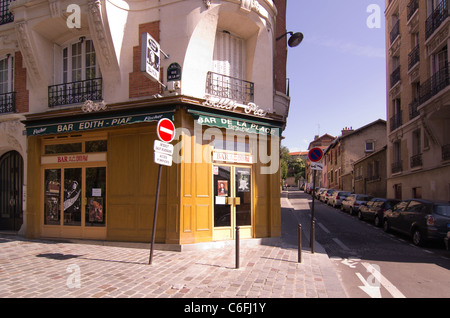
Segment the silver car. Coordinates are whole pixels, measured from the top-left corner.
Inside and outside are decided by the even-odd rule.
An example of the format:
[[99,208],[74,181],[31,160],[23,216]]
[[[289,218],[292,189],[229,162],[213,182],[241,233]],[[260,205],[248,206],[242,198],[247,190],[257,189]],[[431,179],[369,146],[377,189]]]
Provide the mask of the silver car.
[[339,191],[334,191],[330,198],[328,200],[328,205],[330,205],[334,207],[334,208],[339,207],[341,206],[342,202],[345,198],[351,194],[350,192],[345,191],[341,191],[337,190]]

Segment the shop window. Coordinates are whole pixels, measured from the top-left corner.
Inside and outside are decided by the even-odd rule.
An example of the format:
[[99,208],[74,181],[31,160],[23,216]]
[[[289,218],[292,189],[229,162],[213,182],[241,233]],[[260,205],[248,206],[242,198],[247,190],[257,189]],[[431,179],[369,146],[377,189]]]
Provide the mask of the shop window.
[[249,153],[250,151],[250,146],[248,142],[240,142],[236,141],[224,140],[215,139],[213,143],[214,148],[218,150],[223,150],[239,152],[244,152]]
[[97,140],[93,141],[86,141],[85,146],[85,151],[86,153],[99,152],[106,152],[107,150],[107,141],[105,140]]
[[61,195],[60,191],[61,181],[61,169],[46,169],[45,172],[45,183],[44,212],[44,224],[49,225],[60,225],[61,207],[60,203],[61,201]]
[[47,154],[55,154],[74,153],[78,153],[82,152],[82,144],[81,142],[79,143],[69,143],[61,144],[45,145],[45,148],[44,153]]

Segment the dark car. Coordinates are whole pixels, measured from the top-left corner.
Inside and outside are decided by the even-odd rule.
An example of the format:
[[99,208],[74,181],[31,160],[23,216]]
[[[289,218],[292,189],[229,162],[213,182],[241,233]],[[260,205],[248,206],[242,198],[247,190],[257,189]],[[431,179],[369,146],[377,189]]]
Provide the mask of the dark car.
[[383,227],[386,232],[393,230],[404,233],[411,236],[412,240],[415,245],[423,245],[426,240],[444,240],[450,228],[450,203],[446,202],[436,202],[419,199],[409,199],[399,203],[391,209],[385,212],[384,219],[384,223]]
[[393,199],[379,198],[375,198],[360,206],[358,212],[358,216],[360,220],[366,219],[374,222],[376,226],[380,227],[383,223],[384,213],[385,211],[390,209],[397,204],[400,203],[400,200]]
[[373,196],[362,194],[351,194],[345,198],[341,203],[341,210],[344,211],[349,211],[349,212],[352,216],[353,214],[358,212],[359,207],[363,204],[365,204],[373,198]]

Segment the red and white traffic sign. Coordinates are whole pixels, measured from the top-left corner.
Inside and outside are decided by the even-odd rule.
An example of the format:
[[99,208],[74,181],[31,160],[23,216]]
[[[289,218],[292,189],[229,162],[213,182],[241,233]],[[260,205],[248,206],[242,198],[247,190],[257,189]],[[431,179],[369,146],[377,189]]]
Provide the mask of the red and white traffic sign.
[[317,162],[321,160],[323,156],[323,152],[321,148],[315,147],[310,150],[308,154],[308,157],[311,162]]
[[174,139],[175,135],[175,128],[174,124],[170,119],[164,118],[160,120],[159,121],[157,125],[157,134],[159,139],[164,142],[170,142]]

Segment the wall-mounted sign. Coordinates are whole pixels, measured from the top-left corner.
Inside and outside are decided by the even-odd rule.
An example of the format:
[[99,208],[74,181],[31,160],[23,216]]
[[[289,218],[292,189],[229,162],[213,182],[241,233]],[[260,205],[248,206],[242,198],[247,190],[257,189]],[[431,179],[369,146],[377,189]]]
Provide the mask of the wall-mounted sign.
[[203,103],[204,106],[234,111],[238,108],[242,108],[246,114],[252,114],[256,116],[265,117],[267,113],[267,111],[261,108],[256,104],[251,102],[247,104],[241,104],[237,102],[230,99],[226,98],[211,96],[206,96],[206,100]]
[[160,78],[160,47],[158,42],[148,33],[143,33],[141,36],[141,71],[148,77],[152,80],[159,82]]
[[249,164],[253,163],[252,157],[251,155],[243,154],[230,153],[217,151],[213,151],[213,160],[215,161],[219,161],[237,163],[245,163]]
[[181,66],[177,63],[173,63],[171,64],[170,64],[167,70],[167,82],[173,81],[177,81],[181,80]]

